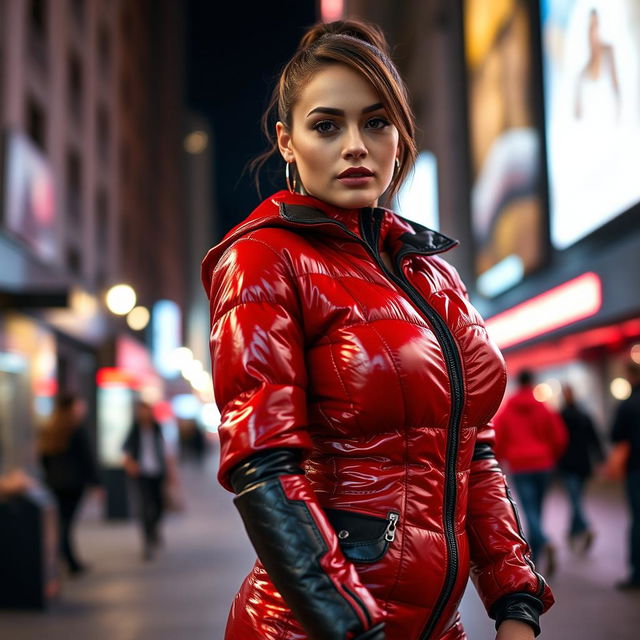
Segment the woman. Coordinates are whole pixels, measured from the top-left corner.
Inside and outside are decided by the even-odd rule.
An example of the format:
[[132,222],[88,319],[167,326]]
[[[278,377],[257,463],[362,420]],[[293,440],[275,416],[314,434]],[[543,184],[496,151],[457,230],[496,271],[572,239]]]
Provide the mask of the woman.
[[57,397],[52,415],[39,434],[38,448],[45,475],[45,481],[55,497],[58,506],[60,549],[71,575],[76,575],[86,571],[86,566],[80,562],[74,549],[72,530],[75,518],[85,490],[88,485],[98,486],[100,483],[88,436],[83,425],[86,415],[86,403],[81,399],[68,393]]
[[503,478],[492,453],[493,431],[488,423],[502,397],[505,383],[504,363],[471,305],[456,271],[437,255],[457,244],[451,239],[402,219],[378,205],[381,195],[395,193],[415,159],[414,125],[405,90],[378,29],[354,20],[313,26],[284,70],[271,102],[278,115],[274,148],[285,159],[288,188],[271,196],[209,252],[203,263],[203,281],[211,302],[211,343],[215,394],[222,413],[220,483],[237,494],[235,501],[259,558],[233,602],[226,639],[312,640],[458,640],[465,637],[457,611],[470,571],[503,640],[530,639],[538,629],[538,614],[554,602],[543,578],[535,572]]

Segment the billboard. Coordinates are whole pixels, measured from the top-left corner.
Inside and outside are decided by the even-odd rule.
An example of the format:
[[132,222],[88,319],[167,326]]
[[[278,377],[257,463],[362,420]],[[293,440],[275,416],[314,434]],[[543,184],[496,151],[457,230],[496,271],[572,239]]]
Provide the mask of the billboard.
[[529,3],[522,0],[502,0],[495,2],[480,0],[464,0],[465,55],[468,85],[468,105],[472,179],[471,202],[471,224],[476,252],[476,269],[478,291],[488,297],[494,296],[516,284],[529,272],[540,266],[544,256],[544,222],[542,201],[539,190],[540,136],[536,123],[532,97],[531,46],[531,21]]
[[28,245],[35,255],[46,262],[54,262],[58,257],[58,247],[56,233],[56,214],[54,180],[52,171],[45,157],[25,134],[15,131],[9,131],[5,136],[4,181],[4,226]]
[[640,202],[640,182],[637,169],[640,146],[640,0],[542,0],[541,8],[547,151],[549,170],[551,241],[556,248],[564,249]]

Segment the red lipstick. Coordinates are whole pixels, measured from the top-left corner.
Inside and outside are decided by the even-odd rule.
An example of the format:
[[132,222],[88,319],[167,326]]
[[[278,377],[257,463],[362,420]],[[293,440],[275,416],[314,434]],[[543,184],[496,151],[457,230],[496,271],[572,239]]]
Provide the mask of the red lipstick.
[[341,181],[345,186],[352,187],[356,187],[367,186],[370,182],[374,175],[374,173],[365,167],[350,167],[338,175],[337,179]]

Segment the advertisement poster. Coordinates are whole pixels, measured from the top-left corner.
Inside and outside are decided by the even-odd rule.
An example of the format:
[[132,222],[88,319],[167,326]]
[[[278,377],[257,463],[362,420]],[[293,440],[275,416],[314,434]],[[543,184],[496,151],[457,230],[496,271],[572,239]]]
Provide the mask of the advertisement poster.
[[122,468],[123,456],[122,447],[133,422],[134,416],[134,395],[132,390],[123,385],[112,384],[99,387],[97,393],[98,441],[98,457],[100,465],[105,468]]
[[25,134],[11,130],[6,135],[4,143],[4,225],[23,242],[27,244],[36,255],[45,262],[54,262],[58,257],[58,247],[56,233],[56,211],[53,173],[46,159]]
[[468,103],[472,180],[471,205],[471,221],[476,253],[476,268],[478,291],[489,298],[518,283],[522,277],[540,265],[544,254],[544,232],[542,206],[539,190],[540,146],[533,108],[531,61],[531,20],[527,1],[519,0],[502,0],[489,3],[483,0],[466,0],[464,7],[465,54],[468,84]]
[[549,169],[552,244],[559,249],[566,248],[640,201],[640,183],[638,168],[640,152],[640,0],[543,0],[541,7],[544,59],[545,112],[547,129],[546,140]]

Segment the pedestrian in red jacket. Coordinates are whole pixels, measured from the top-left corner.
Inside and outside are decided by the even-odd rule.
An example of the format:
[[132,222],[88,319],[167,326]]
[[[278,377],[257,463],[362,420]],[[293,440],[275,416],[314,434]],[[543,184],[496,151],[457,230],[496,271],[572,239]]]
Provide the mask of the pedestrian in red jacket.
[[524,369],[518,376],[519,389],[507,401],[494,420],[496,435],[496,456],[506,462],[511,473],[528,525],[528,539],[531,545],[534,562],[544,551],[547,573],[552,574],[555,568],[555,550],[544,531],[542,521],[543,501],[548,488],[552,472],[565,449],[568,441],[567,430],[560,416],[534,397],[532,372]]
[[232,605],[226,640],[460,640],[466,637],[457,611],[470,573],[490,615],[495,619],[499,640],[528,640],[539,631],[538,616],[554,602],[549,588],[534,568],[494,453],[491,419],[504,394],[505,366],[454,269],[438,255],[457,243],[443,235],[403,219],[378,204],[382,196],[395,193],[415,160],[414,123],[403,84],[391,60],[382,33],[373,26],[352,20],[312,26],[283,72],[271,103],[278,116],[272,150],[285,158],[287,189],[271,196],[209,252],[203,263],[203,281],[211,303],[211,347],[215,394],[221,413],[221,484],[237,494],[235,501],[259,558]]

